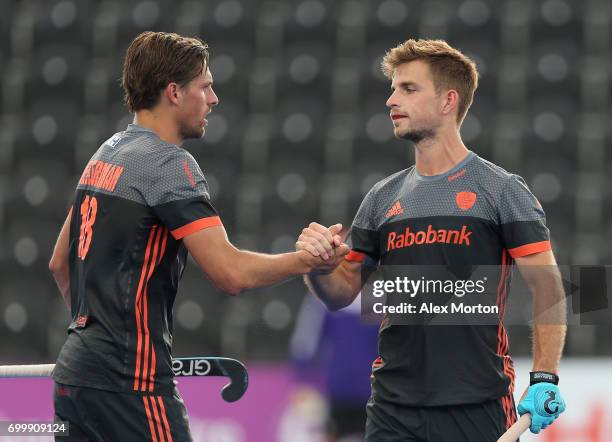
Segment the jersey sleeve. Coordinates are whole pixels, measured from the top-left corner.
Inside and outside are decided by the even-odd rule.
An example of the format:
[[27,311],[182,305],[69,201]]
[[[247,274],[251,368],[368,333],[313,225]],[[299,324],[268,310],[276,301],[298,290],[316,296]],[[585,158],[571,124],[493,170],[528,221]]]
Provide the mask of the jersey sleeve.
[[351,229],[351,241],[352,249],[346,257],[347,261],[360,262],[376,263],[380,260],[379,239],[379,235],[378,228],[375,224],[375,194],[376,196],[375,187],[368,192],[363,200],[353,221]]
[[506,248],[512,257],[516,258],[540,252],[551,250],[549,230],[546,226],[546,219],[544,211],[536,197],[531,193],[524,180],[520,176],[512,175],[506,184],[502,193],[499,212],[502,236]]
[[190,153],[180,148],[175,149],[157,159],[158,167],[145,194],[149,205],[162,222],[167,226],[173,236],[177,240],[203,229],[223,225],[210,200],[208,185],[202,171],[196,161]]

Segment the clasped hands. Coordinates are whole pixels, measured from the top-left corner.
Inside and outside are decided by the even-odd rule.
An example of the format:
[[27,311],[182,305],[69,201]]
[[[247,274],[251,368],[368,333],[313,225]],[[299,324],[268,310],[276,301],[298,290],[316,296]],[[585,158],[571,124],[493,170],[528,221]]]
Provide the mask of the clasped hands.
[[343,229],[341,224],[337,224],[327,227],[317,223],[311,222],[308,227],[303,229],[295,245],[297,252],[308,252],[307,256],[310,273],[319,274],[331,273],[344,259],[351,249],[344,241],[348,232],[347,229]]

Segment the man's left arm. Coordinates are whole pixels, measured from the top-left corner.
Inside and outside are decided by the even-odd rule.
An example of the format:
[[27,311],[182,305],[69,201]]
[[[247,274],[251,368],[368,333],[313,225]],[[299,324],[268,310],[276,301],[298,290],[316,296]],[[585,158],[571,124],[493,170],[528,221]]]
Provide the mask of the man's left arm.
[[566,300],[561,277],[552,251],[548,250],[514,259],[533,296],[533,365],[530,377],[530,385],[521,398],[518,409],[520,415],[530,412],[532,421],[531,432],[536,433],[550,425],[564,410],[566,406],[557,386],[558,382],[559,365],[563,350],[567,328],[566,323]]
[[553,254],[551,250],[521,257],[516,259],[516,263],[533,296],[533,371],[542,371],[557,374],[566,336],[566,300],[561,277]]
[[53,275],[53,276],[65,302],[69,311],[71,310],[70,289],[69,260],[69,242],[70,226],[72,211],[71,209],[64,223],[57,240],[54,249],[53,254],[49,263],[49,269]]

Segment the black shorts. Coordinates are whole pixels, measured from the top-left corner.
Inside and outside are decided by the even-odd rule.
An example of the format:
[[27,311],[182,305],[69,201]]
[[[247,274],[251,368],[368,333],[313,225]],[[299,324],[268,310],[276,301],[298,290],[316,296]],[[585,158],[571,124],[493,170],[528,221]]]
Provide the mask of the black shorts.
[[353,404],[337,403],[331,402],[327,429],[330,440],[338,440],[349,436],[358,437],[363,440],[366,418],[366,410],[363,404]]
[[186,409],[177,389],[172,395],[144,395],[132,393],[121,393],[91,388],[71,386],[55,383],[54,398],[55,420],[69,422],[69,436],[57,436],[56,441],[132,441],[181,442],[192,441]]
[[510,395],[503,398],[492,400],[477,404],[472,404],[436,407],[409,407],[378,403],[371,398],[367,405],[366,442],[495,442],[516,420],[516,412],[513,397]]

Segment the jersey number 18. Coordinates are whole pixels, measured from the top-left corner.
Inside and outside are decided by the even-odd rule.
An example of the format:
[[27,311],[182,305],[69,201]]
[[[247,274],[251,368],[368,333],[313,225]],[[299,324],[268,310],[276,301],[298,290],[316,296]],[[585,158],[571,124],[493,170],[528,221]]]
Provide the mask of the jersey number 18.
[[90,197],[88,194],[84,199],[81,205],[80,212],[82,217],[81,222],[78,250],[78,257],[82,260],[84,260],[89,250],[93,233],[92,228],[95,222],[97,211],[97,201],[96,197]]

